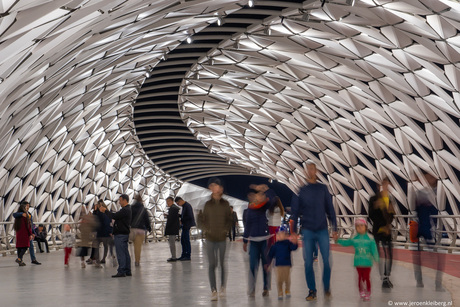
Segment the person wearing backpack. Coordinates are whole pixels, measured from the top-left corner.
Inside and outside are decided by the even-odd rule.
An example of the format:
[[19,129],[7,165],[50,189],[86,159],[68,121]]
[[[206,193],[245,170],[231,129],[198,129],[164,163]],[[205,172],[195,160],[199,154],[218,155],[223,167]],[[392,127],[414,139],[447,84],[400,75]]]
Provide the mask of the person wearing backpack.
[[132,213],[131,227],[130,236],[132,241],[134,245],[135,265],[136,267],[140,265],[140,261],[142,245],[145,239],[146,231],[152,232],[152,230],[148,213],[143,204],[142,198],[139,194],[134,197],[134,203],[131,207]]

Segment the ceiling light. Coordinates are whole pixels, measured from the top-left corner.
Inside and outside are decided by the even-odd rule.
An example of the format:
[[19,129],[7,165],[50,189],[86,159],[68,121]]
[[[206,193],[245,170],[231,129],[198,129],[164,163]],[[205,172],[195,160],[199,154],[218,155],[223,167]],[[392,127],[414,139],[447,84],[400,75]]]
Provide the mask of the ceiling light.
[[217,21],[217,25],[220,26],[222,25],[223,21],[224,20],[220,17],[218,17]]
[[253,8],[255,4],[255,0],[249,0],[248,2],[248,6],[252,8],[252,6]]
[[192,38],[189,36],[188,38],[187,36],[186,42],[189,44],[193,43],[192,42]]

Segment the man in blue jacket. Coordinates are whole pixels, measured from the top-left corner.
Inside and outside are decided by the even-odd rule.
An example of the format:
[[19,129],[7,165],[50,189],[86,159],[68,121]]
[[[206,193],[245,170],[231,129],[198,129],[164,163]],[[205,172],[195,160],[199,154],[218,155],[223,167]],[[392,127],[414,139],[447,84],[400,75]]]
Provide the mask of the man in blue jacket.
[[190,233],[190,228],[196,225],[192,206],[187,202],[186,202],[180,197],[175,197],[175,203],[182,207],[181,219],[182,229],[181,239],[182,251],[182,256],[177,260],[184,261],[191,261],[191,252]]
[[329,259],[329,235],[327,221],[326,217],[328,217],[333,228],[333,238],[337,240],[337,227],[336,216],[332,202],[332,198],[326,185],[322,184],[317,181],[317,169],[315,164],[311,161],[307,161],[307,184],[300,189],[298,195],[294,195],[291,204],[292,215],[290,219],[291,231],[295,232],[298,218],[300,217],[302,230],[306,281],[309,289],[309,293],[305,300],[310,301],[316,300],[317,292],[313,267],[313,252],[317,243],[323,259],[323,281],[326,300],[331,297],[330,285],[330,279],[331,271]]

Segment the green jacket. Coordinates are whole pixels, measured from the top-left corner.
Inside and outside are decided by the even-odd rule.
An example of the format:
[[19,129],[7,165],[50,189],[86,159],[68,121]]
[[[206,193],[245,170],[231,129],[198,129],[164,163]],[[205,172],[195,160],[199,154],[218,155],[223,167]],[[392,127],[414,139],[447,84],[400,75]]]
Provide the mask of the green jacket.
[[358,234],[352,238],[347,240],[343,239],[338,240],[337,243],[344,246],[352,246],[355,248],[354,267],[372,267],[374,259],[377,264],[379,260],[379,256],[376,244],[374,239],[369,237],[367,233],[365,234]]
[[231,227],[233,220],[229,203],[224,199],[221,198],[219,201],[212,199],[208,200],[205,205],[202,214],[200,214],[201,221],[200,225],[203,229],[206,235],[206,239],[210,241],[217,242],[225,241],[228,233]]

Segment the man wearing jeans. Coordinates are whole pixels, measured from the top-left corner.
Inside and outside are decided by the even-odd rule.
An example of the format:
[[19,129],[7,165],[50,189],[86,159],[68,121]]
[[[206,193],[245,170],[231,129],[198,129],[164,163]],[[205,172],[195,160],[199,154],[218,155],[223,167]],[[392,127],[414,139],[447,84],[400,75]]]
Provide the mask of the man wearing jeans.
[[181,237],[182,253],[181,257],[177,260],[184,261],[191,261],[191,250],[190,235],[190,231],[191,227],[196,226],[195,220],[192,207],[189,203],[185,201],[180,197],[175,197],[175,203],[182,207],[181,219],[182,229]]
[[106,213],[111,219],[115,220],[113,228],[114,242],[119,266],[117,272],[117,274],[112,276],[113,278],[120,277],[132,276],[131,269],[131,260],[128,248],[128,242],[130,230],[131,216],[132,216],[131,209],[129,205],[129,196],[125,194],[122,194],[119,199],[119,201],[121,208],[118,212],[114,213],[109,212],[103,207],[100,208],[101,212]]
[[313,254],[316,244],[318,244],[323,260],[323,281],[326,300],[331,297],[330,282],[331,271],[329,259],[329,235],[327,221],[326,217],[328,217],[333,228],[333,238],[337,240],[337,226],[336,217],[332,202],[332,198],[326,185],[322,184],[317,181],[317,172],[316,165],[311,161],[307,161],[307,184],[300,189],[299,194],[294,196],[292,200],[291,207],[292,213],[290,222],[292,231],[296,231],[297,220],[300,216],[302,231],[306,281],[309,289],[309,293],[305,300],[310,301],[316,300],[317,292],[313,267]]
[[220,264],[221,272],[221,281],[220,296],[225,296],[226,278],[226,261],[225,257],[226,247],[226,235],[232,224],[232,216],[230,206],[227,200],[222,198],[223,191],[223,187],[220,179],[216,178],[211,178],[209,181],[208,186],[212,193],[211,199],[206,202],[204,207],[203,212],[200,216],[200,221],[206,236],[206,249],[209,262],[208,274],[211,288],[211,300],[214,301],[218,300],[216,276],[216,272],[215,272],[218,262]]

